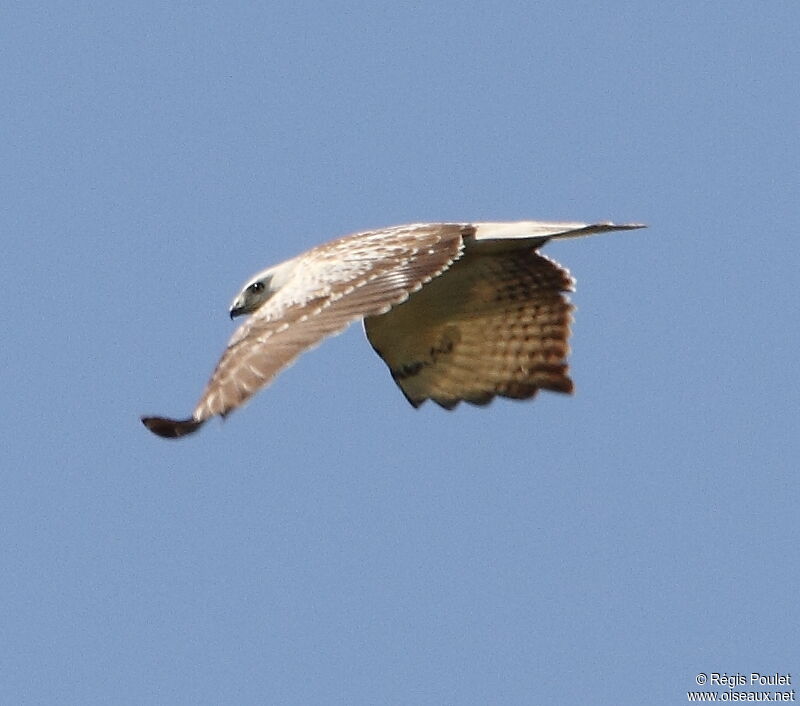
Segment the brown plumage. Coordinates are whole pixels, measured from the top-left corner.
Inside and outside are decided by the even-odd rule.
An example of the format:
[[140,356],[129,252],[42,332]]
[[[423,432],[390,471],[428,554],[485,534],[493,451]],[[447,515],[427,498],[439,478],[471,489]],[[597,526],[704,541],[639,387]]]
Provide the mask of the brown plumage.
[[262,272],[250,280],[231,305],[231,315],[252,314],[234,334],[190,419],[180,420],[143,416],[144,425],[160,436],[176,438],[196,431],[209,417],[229,414],[302,353],[361,317],[370,342],[387,364],[394,380],[414,407],[429,399],[450,410],[461,401],[484,405],[496,395],[519,399],[532,397],[538,389],[572,392],[566,361],[572,307],[564,293],[574,286],[568,271],[535,251],[550,239],[641,227],[635,225],[522,222],[518,223],[445,223],[402,226],[352,235],[316,248]]
[[444,277],[434,280],[419,292],[384,315],[365,318],[366,334],[375,349],[387,364],[394,379],[415,408],[429,398],[449,410],[462,400],[475,404],[486,404],[496,395],[519,399],[530,398],[539,388],[567,393],[572,391],[572,383],[567,374],[568,340],[572,306],[562,292],[572,289],[573,282],[567,271],[534,251],[528,249],[495,255],[478,255],[457,261]]

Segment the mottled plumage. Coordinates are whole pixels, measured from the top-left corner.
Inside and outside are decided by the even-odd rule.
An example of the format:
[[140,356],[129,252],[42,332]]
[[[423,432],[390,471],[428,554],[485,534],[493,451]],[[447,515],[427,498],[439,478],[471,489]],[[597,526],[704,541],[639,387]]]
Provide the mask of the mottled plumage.
[[157,435],[174,438],[191,433],[212,416],[229,414],[301,354],[358,319],[364,319],[365,333],[409,401],[416,407],[429,398],[449,410],[461,401],[484,405],[497,395],[519,399],[532,397],[538,389],[572,392],[566,361],[572,307],[564,293],[574,286],[568,271],[536,252],[547,240],[643,227],[639,225],[521,222],[517,223],[441,223],[400,226],[343,237],[259,273],[249,281],[231,305],[231,315],[252,314],[235,332],[189,420],[143,417],[144,424]]

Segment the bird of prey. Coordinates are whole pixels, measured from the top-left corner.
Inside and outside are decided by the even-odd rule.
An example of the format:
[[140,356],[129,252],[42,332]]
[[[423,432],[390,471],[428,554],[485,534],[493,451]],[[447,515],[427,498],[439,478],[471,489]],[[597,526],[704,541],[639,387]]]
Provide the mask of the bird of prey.
[[566,362],[572,305],[565,293],[574,289],[569,271],[537,251],[549,240],[645,227],[639,224],[534,222],[499,223],[420,223],[358,233],[329,242],[263,271],[251,278],[232,302],[229,316],[251,315],[234,333],[190,418],[181,420],[152,416],[141,417],[145,426],[160,437],[177,438],[194,432],[213,415],[226,416],[268,383],[303,352],[362,318],[368,340],[387,365],[393,379],[414,408],[429,399],[450,410],[462,401],[483,406],[496,396],[518,399],[532,398],[539,388],[569,394],[573,388]]

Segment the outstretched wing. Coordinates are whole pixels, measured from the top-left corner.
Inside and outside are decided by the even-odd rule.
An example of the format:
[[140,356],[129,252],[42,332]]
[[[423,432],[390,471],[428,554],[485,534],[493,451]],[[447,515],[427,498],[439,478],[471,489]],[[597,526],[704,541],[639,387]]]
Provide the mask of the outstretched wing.
[[531,397],[541,388],[569,394],[573,388],[567,365],[572,306],[565,292],[572,290],[574,283],[568,271],[535,251],[551,239],[574,238],[598,233],[643,228],[642,224],[593,223],[528,221],[524,222],[474,223],[475,233],[465,236],[465,254],[440,277],[385,314],[365,319],[365,331],[372,345],[387,364],[394,380],[415,408],[430,398],[449,410],[462,401],[485,405],[495,396],[523,399]]
[[300,353],[315,346],[328,336],[340,332],[356,319],[386,312],[446,269],[461,255],[464,235],[473,235],[475,229],[465,224],[420,224],[358,234],[337,240],[297,257],[289,281],[258,309],[233,335],[191,417],[185,421],[158,417],[143,417],[143,423],[159,436],[175,438],[196,431],[204,421],[215,415],[226,415],[271,381],[278,372],[293,362]]
[[392,377],[415,408],[429,398],[449,410],[463,400],[475,404],[486,404],[496,395],[519,399],[530,398],[539,388],[568,393],[573,389],[566,362],[572,307],[564,292],[573,289],[573,281],[567,270],[529,248],[497,253],[488,253],[469,249],[448,271],[387,313],[365,319],[365,329],[370,342],[389,367]]

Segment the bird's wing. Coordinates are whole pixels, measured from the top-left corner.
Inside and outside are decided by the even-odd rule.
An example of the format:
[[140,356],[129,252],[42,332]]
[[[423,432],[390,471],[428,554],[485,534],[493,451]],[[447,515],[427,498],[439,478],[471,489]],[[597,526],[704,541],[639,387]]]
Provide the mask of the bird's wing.
[[304,351],[315,346],[328,336],[340,332],[356,319],[385,312],[445,270],[462,252],[464,236],[473,234],[474,229],[464,224],[418,224],[356,234],[313,249],[298,257],[290,280],[257,310],[233,335],[191,417],[185,421],[158,417],[144,417],[143,422],[154,433],[167,437],[178,437],[192,432],[213,415],[225,415],[243,403]]
[[487,252],[495,252],[517,247],[538,248],[551,239],[573,238],[615,231],[645,228],[644,224],[617,224],[610,222],[588,223],[572,222],[518,221],[520,222],[489,222],[475,223],[475,234],[467,239],[466,248]]
[[394,380],[415,408],[430,398],[448,410],[463,400],[475,404],[485,404],[497,395],[519,399],[530,398],[539,388],[568,393],[573,390],[566,361],[572,306],[564,292],[573,289],[573,281],[567,270],[529,248],[490,254],[468,248],[463,256],[442,275],[386,314],[365,318],[365,330],[372,345],[387,364]]

